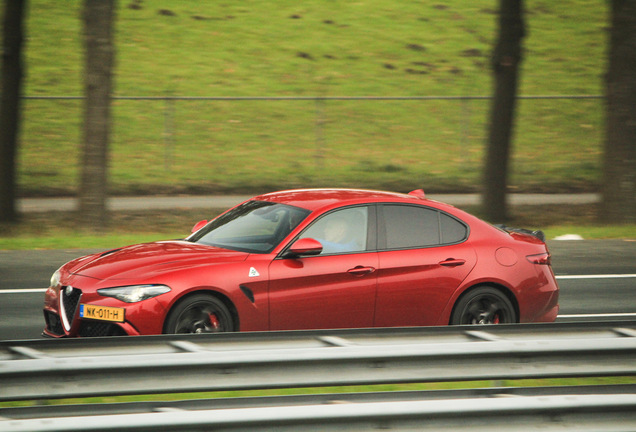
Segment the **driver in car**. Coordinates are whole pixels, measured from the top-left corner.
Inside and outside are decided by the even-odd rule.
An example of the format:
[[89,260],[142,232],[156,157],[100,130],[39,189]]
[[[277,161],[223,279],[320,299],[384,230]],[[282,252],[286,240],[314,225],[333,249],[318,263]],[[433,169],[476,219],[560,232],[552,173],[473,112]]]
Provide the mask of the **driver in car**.
[[359,247],[355,241],[346,235],[351,231],[348,222],[342,217],[332,217],[327,219],[323,231],[323,235],[317,239],[323,246],[323,253],[327,253],[350,252],[359,250]]

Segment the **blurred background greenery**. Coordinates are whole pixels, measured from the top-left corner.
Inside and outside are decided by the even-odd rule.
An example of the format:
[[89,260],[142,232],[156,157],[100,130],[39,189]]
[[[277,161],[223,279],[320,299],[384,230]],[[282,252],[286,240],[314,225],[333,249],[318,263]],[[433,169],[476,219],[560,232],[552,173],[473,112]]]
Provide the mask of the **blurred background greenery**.
[[[407,191],[421,186],[428,192],[472,192],[479,191],[489,105],[488,99],[342,100],[312,98],[352,97],[491,96],[490,55],[496,31],[497,6],[491,1],[450,1],[376,0],[340,2],[330,0],[213,2],[120,0],[115,24],[116,61],[110,167],[110,194],[165,193],[255,193],[291,187],[362,187]],[[19,192],[22,196],[73,195],[77,193],[82,101],[78,99],[39,99],[54,96],[82,96],[81,1],[43,0],[29,3],[27,22],[25,100],[18,172]],[[510,182],[512,191],[559,192],[598,190],[603,123],[603,99],[522,99],[518,108]],[[560,95],[602,95],[609,5],[599,0],[568,0],[560,2],[530,1],[525,8],[528,31],[519,92],[521,96]],[[239,97],[245,100],[183,100],[178,97]],[[254,100],[250,97],[309,97],[301,100]],[[159,99],[127,99],[135,96]]]

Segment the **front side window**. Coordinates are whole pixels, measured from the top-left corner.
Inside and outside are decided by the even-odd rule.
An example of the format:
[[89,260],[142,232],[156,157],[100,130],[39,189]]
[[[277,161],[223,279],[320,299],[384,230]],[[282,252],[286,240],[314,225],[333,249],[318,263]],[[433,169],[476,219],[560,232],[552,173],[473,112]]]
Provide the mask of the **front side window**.
[[229,249],[255,253],[269,253],[311,212],[307,210],[282,204],[260,201],[248,201],[213,220],[203,228],[186,239],[191,242]]
[[361,252],[366,250],[367,244],[368,207],[354,207],[332,212],[322,217],[315,222],[306,230],[302,234],[300,238],[312,238],[319,241],[323,246],[322,254]]

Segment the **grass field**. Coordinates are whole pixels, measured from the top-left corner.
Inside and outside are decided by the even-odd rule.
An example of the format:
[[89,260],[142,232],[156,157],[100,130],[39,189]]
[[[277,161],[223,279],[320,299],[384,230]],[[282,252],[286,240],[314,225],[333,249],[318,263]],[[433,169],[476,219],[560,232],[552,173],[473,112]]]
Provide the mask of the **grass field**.
[[[496,3],[491,0],[430,2],[413,0],[340,2],[328,0],[227,1],[223,2],[122,0],[117,11],[115,96],[174,96],[243,97],[264,96],[490,96],[489,58],[496,32]],[[113,106],[113,125],[110,164],[111,193],[258,192],[290,187],[325,186],[368,187],[406,191],[419,187],[438,192],[479,190],[489,104],[488,100],[275,100],[179,100],[173,101],[115,99]],[[603,100],[523,99],[519,104],[510,187],[516,191],[564,192],[597,189],[603,133]],[[602,95],[608,4],[600,0],[566,0],[561,2],[533,1],[526,4],[527,33],[520,89],[521,95]],[[77,188],[81,117],[81,100],[26,99],[19,162],[20,193],[25,196],[74,194]],[[32,97],[82,95],[82,59],[80,1],[39,0],[28,5],[25,95]]]

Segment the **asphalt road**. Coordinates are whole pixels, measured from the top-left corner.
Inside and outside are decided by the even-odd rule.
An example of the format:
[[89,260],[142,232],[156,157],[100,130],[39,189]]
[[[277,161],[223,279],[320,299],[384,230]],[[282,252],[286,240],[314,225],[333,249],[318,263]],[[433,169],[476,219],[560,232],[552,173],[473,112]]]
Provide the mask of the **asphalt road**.
[[[589,240],[585,241],[552,241],[548,243],[553,256],[553,267],[558,279],[561,290],[560,302],[561,308],[559,321],[589,319],[636,318],[636,241],[612,240]],[[92,250],[73,249],[62,250],[0,251],[0,340],[31,339],[39,338],[43,325],[42,307],[43,293],[53,272],[60,266],[71,259],[96,251]]]

